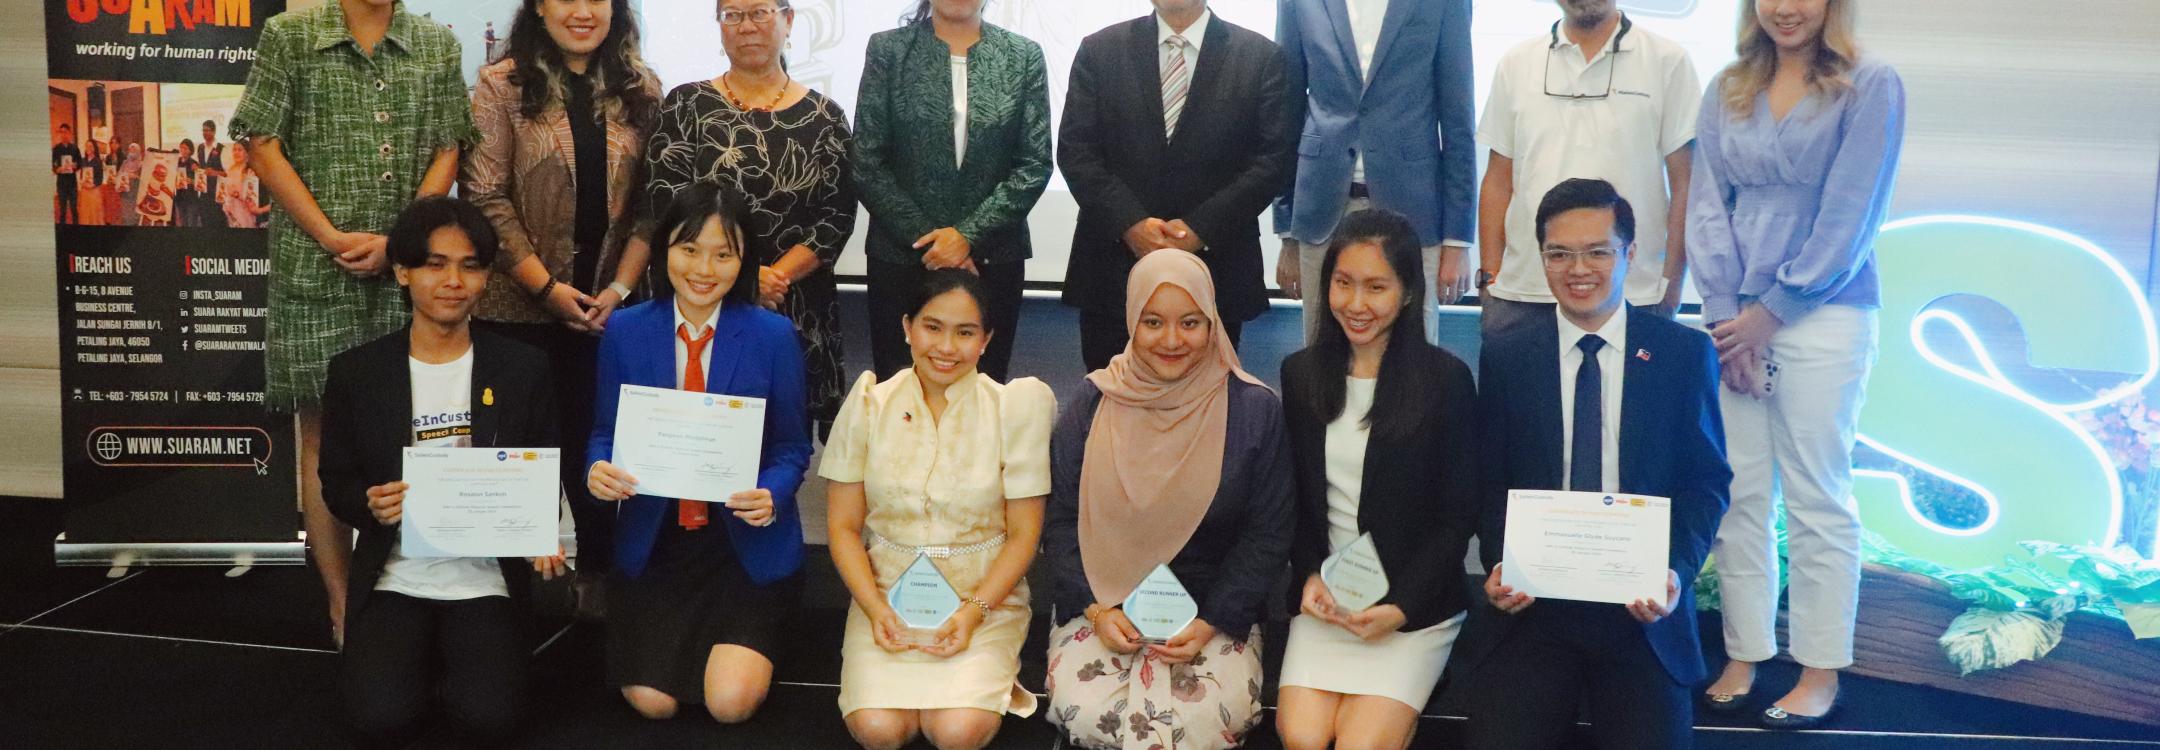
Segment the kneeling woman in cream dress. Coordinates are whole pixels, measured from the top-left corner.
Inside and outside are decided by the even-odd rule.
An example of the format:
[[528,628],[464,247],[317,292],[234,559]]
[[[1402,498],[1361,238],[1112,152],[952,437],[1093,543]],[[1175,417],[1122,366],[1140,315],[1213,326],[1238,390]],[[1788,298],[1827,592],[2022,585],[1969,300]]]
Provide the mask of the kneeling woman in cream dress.
[[[914,366],[880,383],[866,371],[843,403],[819,473],[831,481],[828,519],[832,558],[854,601],[847,624],[839,704],[851,733],[866,749],[900,748],[920,733],[942,750],[982,748],[995,736],[1004,714],[1031,715],[1035,698],[1017,685],[1018,657],[1031,616],[1024,576],[1036,553],[1049,486],[1049,433],[1055,419],[1055,397],[1041,381],[1027,377],[1001,385],[974,369],[994,331],[987,329],[982,282],[966,270],[931,271],[904,318],[874,324],[904,326]],[[906,625],[887,602],[886,593],[919,555],[926,555],[965,602],[924,645],[910,645]]]

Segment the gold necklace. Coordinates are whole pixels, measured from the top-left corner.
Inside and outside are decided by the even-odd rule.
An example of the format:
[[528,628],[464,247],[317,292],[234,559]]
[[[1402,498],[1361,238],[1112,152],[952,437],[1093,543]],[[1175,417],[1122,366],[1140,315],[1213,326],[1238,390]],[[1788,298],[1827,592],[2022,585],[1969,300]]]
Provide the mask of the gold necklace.
[[747,111],[773,111],[785,96],[792,82],[792,78],[784,70],[782,75],[786,78],[782,86],[776,91],[771,101],[762,107],[750,107],[737,96],[728,81],[733,71],[729,71],[721,76],[720,81],[722,92],[737,109]]

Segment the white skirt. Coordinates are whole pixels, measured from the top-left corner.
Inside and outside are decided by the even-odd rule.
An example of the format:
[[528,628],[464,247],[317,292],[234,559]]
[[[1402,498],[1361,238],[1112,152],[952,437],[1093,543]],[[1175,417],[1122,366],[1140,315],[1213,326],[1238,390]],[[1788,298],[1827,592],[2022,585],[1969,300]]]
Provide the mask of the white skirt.
[[1280,680],[1281,687],[1300,687],[1347,695],[1370,695],[1394,699],[1422,712],[1444,669],[1465,618],[1464,613],[1422,630],[1393,633],[1376,641],[1365,641],[1339,626],[1301,614],[1292,619]]

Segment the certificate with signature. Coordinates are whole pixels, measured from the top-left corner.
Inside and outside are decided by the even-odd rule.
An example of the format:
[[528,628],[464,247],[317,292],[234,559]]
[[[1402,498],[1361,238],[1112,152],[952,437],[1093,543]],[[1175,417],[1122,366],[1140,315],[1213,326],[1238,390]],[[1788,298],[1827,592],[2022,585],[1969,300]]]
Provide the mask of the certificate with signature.
[[1665,602],[1668,567],[1671,501],[1665,498],[1621,494],[1530,490],[1513,490],[1509,492],[1503,548],[1502,583],[1535,597],[1624,604],[1643,599]]
[[554,555],[559,551],[558,528],[560,448],[405,448],[402,478],[407,484],[400,525],[401,555],[410,558],[461,557],[532,557]]
[[723,503],[734,493],[755,489],[764,431],[766,404],[763,399],[629,385],[623,385],[617,409],[612,462],[632,475],[639,495]]

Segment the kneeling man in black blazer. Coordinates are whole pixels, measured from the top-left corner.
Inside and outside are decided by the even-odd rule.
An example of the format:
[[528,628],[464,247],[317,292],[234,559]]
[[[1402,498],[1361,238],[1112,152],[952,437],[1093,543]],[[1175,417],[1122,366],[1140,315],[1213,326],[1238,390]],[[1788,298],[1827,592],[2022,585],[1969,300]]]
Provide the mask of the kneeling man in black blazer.
[[[1690,686],[1705,677],[1690,591],[1727,505],[1731,472],[1725,459],[1716,352],[1707,335],[1625,305],[1622,283],[1633,251],[1634,219],[1630,205],[1604,180],[1573,179],[1559,184],[1543,198],[1535,219],[1546,277],[1559,304],[1546,323],[1516,327],[1487,341],[1481,355],[1480,402],[1488,483],[1480,533],[1487,597],[1500,614],[1486,618],[1498,632],[1491,652],[1470,665],[1468,745],[1475,750],[1537,750],[1560,746],[1587,700],[1592,732],[1603,749],[1673,750],[1692,746]],[[1643,494],[1671,499],[1669,570],[1666,597],[1623,605],[1556,600],[1540,601],[1500,583],[1507,493],[1511,488]]]
[[407,484],[401,480],[402,450],[407,447],[556,447],[553,397],[542,352],[507,338],[471,329],[471,320],[499,246],[491,224],[477,208],[453,198],[426,198],[406,208],[387,239],[387,251],[397,279],[409,292],[413,314],[410,327],[346,351],[331,360],[324,395],[320,476],[328,509],[360,532],[350,571],[340,682],[344,713],[363,742],[401,747],[421,731],[437,703],[454,730],[476,745],[500,744],[513,736],[524,711],[528,652],[520,607],[533,569],[551,577],[563,571],[563,559],[409,558],[402,555],[399,523]]

